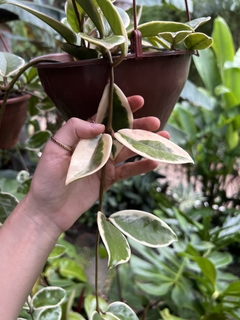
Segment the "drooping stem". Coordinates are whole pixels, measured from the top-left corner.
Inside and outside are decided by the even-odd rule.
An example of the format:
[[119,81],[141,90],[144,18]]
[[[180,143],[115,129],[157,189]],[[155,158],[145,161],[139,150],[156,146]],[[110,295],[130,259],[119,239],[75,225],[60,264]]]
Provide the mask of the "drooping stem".
[[97,229],[96,238],[95,256],[95,288],[96,306],[96,310],[99,314],[100,310],[99,303],[99,298],[98,290],[99,292],[98,283],[98,274],[99,258],[99,254],[100,236],[99,232]]

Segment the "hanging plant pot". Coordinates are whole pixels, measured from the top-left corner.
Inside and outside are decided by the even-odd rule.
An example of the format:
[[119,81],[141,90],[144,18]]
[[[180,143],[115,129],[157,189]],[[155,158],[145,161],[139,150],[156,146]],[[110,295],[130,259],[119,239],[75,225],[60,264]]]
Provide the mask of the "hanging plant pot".
[[[16,145],[17,141],[18,142],[21,129],[24,124],[26,118],[27,112],[28,102],[31,96],[32,95],[27,94],[14,98],[8,99],[5,111],[1,122],[0,129],[0,149],[8,149]],[[0,109],[4,101],[0,100]]]
[[[177,101],[188,76],[192,51],[165,51],[157,53],[150,52],[142,54],[142,57],[137,59],[135,54],[130,54],[115,69],[115,83],[119,86],[126,96],[136,95],[140,95],[145,99],[144,107],[133,115],[136,118],[146,116],[157,116],[161,121],[161,129],[165,125]],[[70,55],[63,53],[47,55],[41,58],[59,61],[51,63],[41,63],[37,65],[38,73],[44,89],[47,94],[53,102],[65,120],[71,117],[77,117],[85,120],[95,114],[105,86],[108,81],[109,71],[109,64],[107,60],[103,59],[96,59],[77,61],[73,61]]]

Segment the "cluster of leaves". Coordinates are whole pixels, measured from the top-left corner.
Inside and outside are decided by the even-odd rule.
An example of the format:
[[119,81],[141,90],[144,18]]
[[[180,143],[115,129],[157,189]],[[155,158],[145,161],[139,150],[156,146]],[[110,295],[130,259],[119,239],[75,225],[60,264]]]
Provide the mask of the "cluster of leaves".
[[[201,52],[199,57],[193,57],[194,63],[205,87],[197,87],[194,83],[187,81],[186,85],[181,95],[182,99],[181,104],[178,104],[173,112],[169,122],[176,128],[181,129],[185,134],[178,133],[178,140],[175,141],[186,149],[191,151],[195,160],[195,167],[188,167],[189,176],[195,177],[195,185],[199,180],[202,187],[203,194],[210,206],[215,204],[220,205],[228,204],[234,207],[239,204],[239,188],[237,187],[239,179],[239,163],[240,149],[239,145],[240,121],[239,111],[240,99],[238,85],[240,78],[239,50],[235,51],[234,45],[229,27],[223,19],[219,17],[214,20],[214,27],[212,36],[214,40],[214,44],[212,48]],[[231,196],[227,195],[226,189],[229,182],[234,185],[235,193]]]
[[[61,35],[65,41],[62,46],[62,49],[78,59],[89,59],[98,57],[100,52],[104,56],[111,50],[119,54],[120,52],[120,58],[115,64],[120,62],[128,53],[128,49],[129,39],[133,30],[133,22],[131,22],[130,16],[122,9],[113,5],[111,1],[91,1],[81,0],[67,1],[65,6],[66,16],[61,22],[36,10],[30,6],[26,6],[20,2],[8,0],[1,0],[0,4],[7,4],[14,5],[27,11],[39,18]],[[209,20],[211,18],[199,18],[186,23],[159,21],[148,22],[138,26],[138,30],[141,32],[144,39],[143,44],[146,48],[161,50],[165,48],[175,50],[179,44],[183,43],[185,47],[190,50],[197,50],[204,49],[212,45],[212,39],[204,34],[199,32],[195,32],[198,27]],[[93,47],[91,50],[89,46]]]

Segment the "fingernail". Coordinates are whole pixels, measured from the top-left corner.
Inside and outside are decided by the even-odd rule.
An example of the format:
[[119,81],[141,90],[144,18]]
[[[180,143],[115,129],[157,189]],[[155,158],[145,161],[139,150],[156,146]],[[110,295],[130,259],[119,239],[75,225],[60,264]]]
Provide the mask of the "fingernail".
[[91,127],[93,127],[95,129],[100,129],[104,130],[105,126],[105,125],[98,123],[90,123]]

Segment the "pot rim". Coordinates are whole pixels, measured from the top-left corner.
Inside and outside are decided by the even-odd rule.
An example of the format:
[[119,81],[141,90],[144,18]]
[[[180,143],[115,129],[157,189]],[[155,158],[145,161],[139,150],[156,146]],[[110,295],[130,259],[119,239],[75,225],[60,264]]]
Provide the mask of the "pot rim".
[[[103,65],[108,64],[107,59],[103,58],[89,59],[85,60],[81,60],[75,61],[68,53],[64,52],[63,53],[59,53],[47,54],[31,60],[32,61],[42,59],[50,60],[47,62],[41,62],[34,66],[38,69],[45,68],[59,68],[79,66],[90,65]],[[190,56],[196,53],[195,51],[185,50],[164,50],[160,52],[143,52],[141,58],[137,58],[135,53],[128,54],[123,60],[128,60],[132,59],[141,60],[144,58],[167,57],[177,57],[186,55]]]
[[[20,101],[25,101],[31,98],[31,95],[27,93],[25,93],[23,94],[13,98],[8,98],[7,100],[7,104],[12,103],[10,104],[16,103]],[[0,102],[1,105],[3,103],[3,99],[1,99]]]

